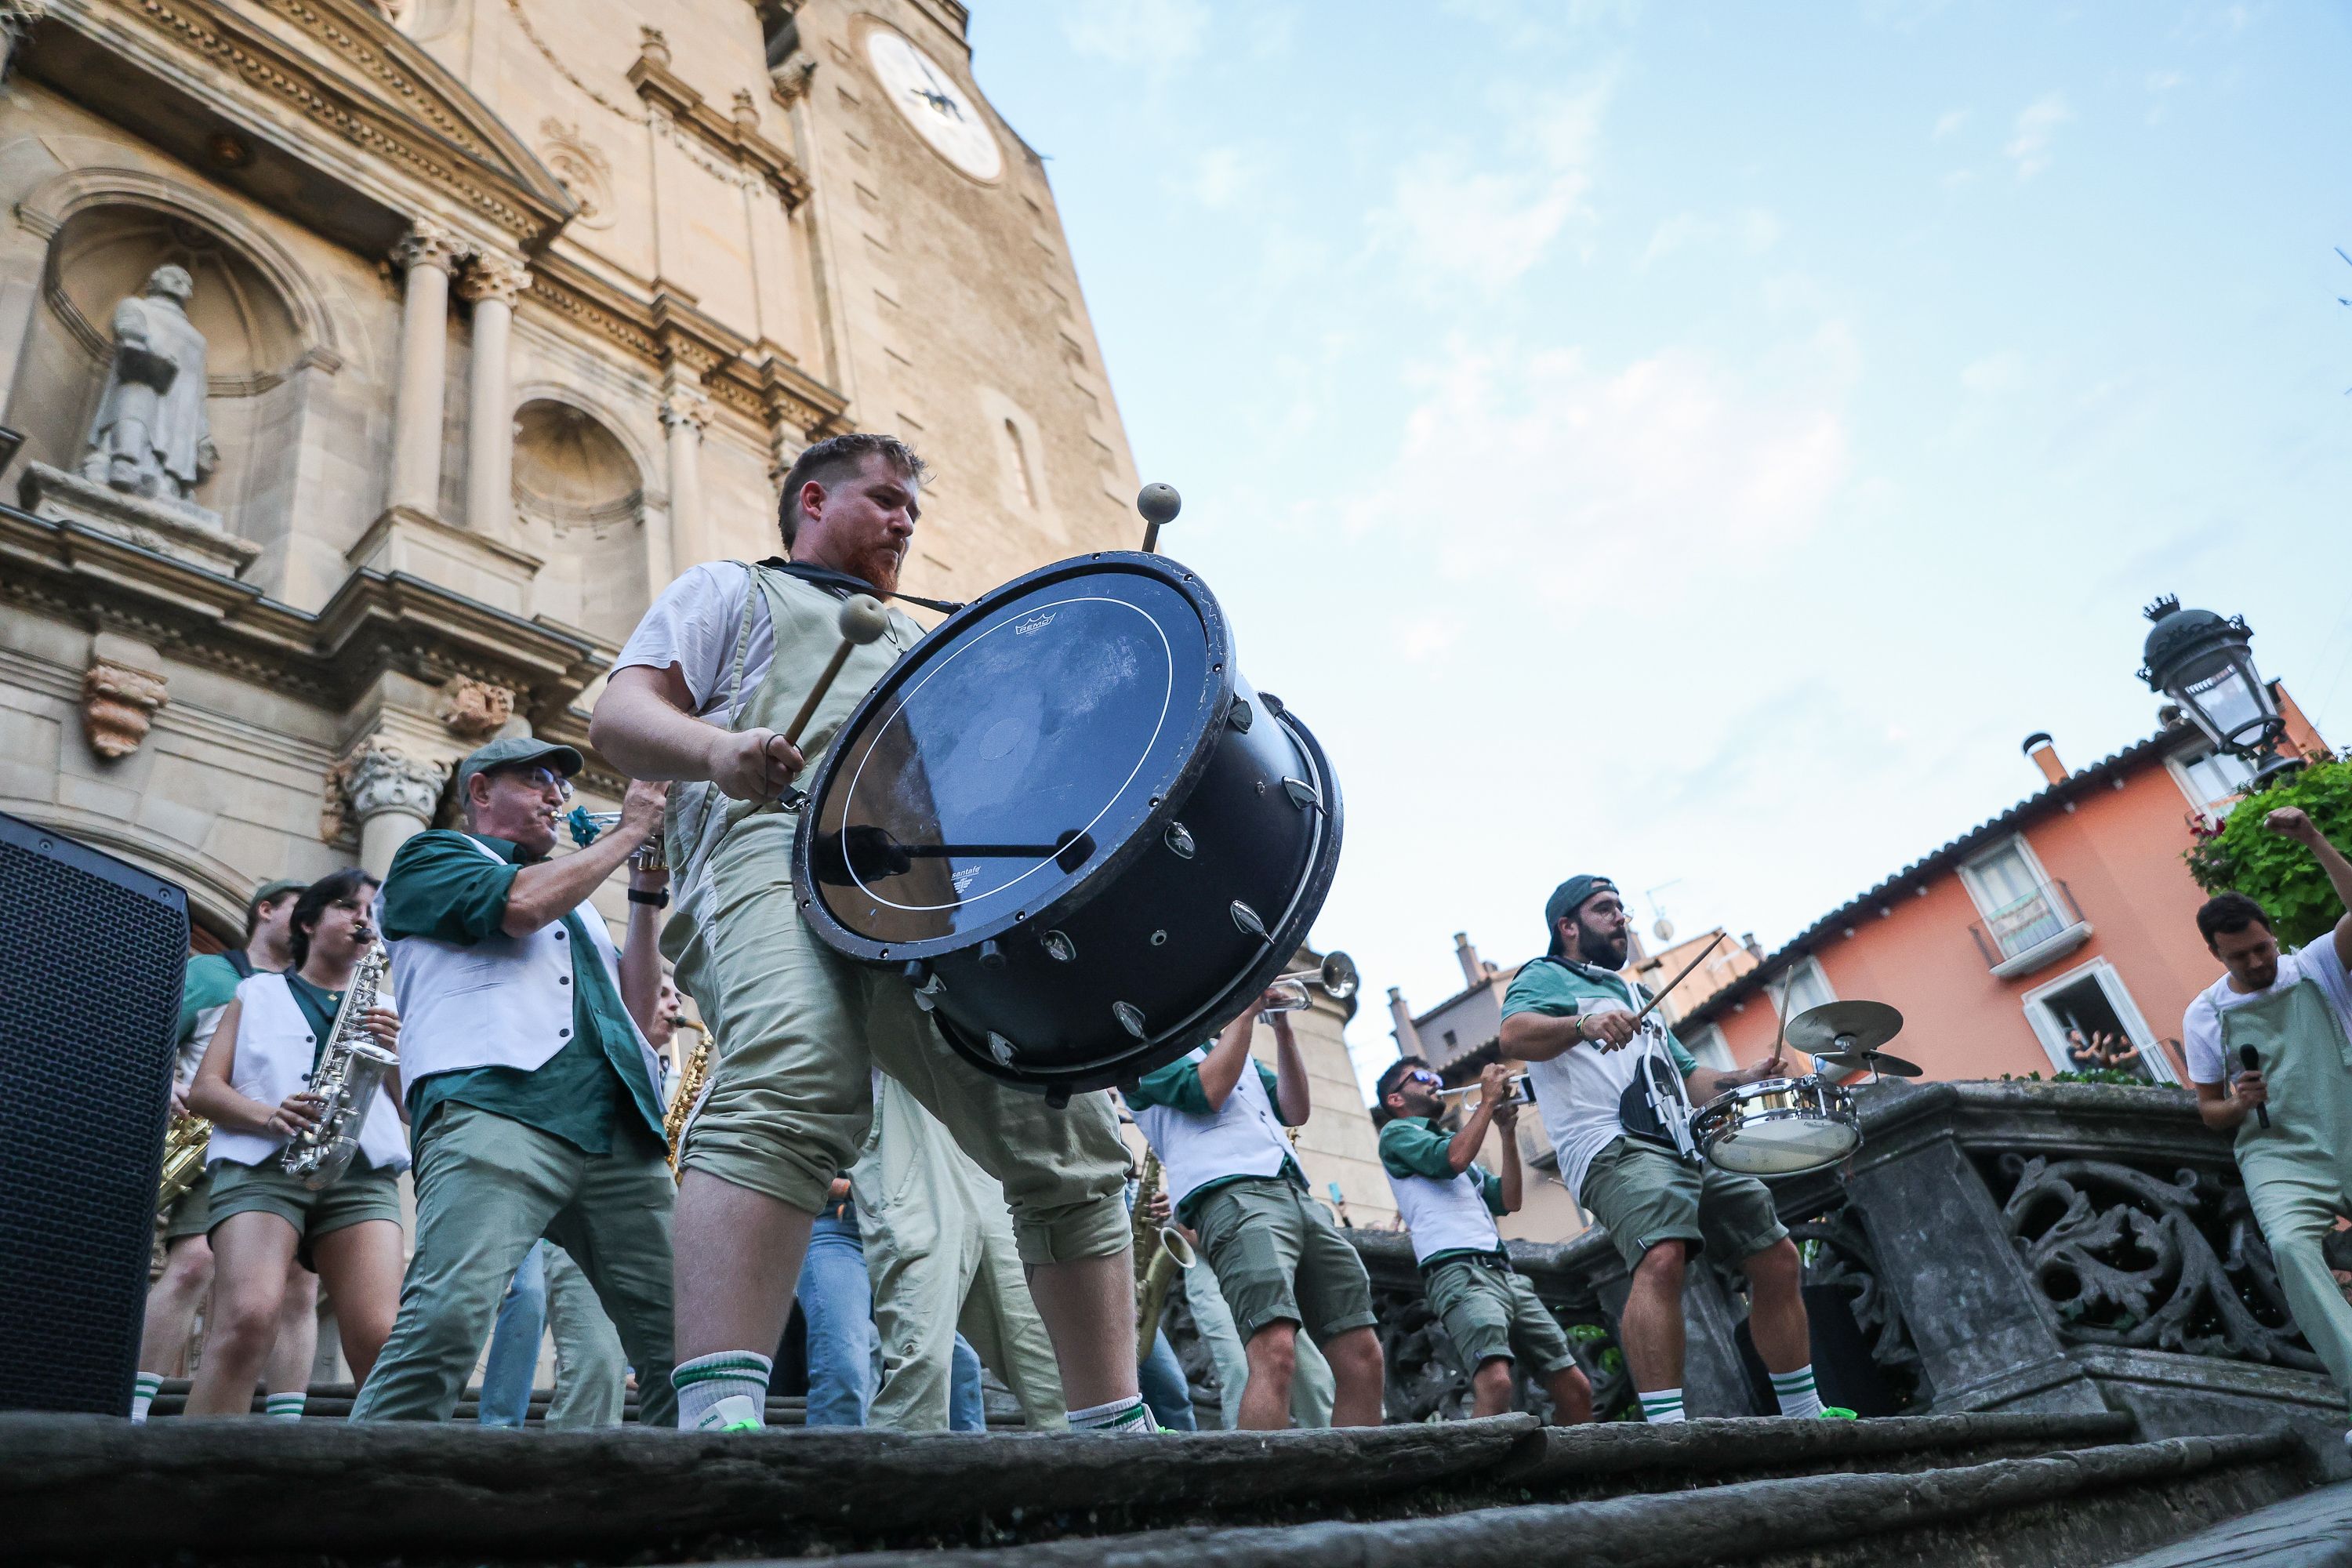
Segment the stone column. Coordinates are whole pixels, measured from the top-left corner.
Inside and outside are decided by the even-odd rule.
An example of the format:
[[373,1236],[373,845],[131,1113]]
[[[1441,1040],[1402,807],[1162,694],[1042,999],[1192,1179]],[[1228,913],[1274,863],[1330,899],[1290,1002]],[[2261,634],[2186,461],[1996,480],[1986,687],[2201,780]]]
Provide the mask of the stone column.
[[698,452],[703,431],[713,416],[709,403],[699,392],[683,384],[674,384],[663,400],[661,416],[667,437],[671,570],[679,573],[710,557],[704,529],[698,472]]
[[454,235],[436,223],[421,219],[394,250],[394,259],[405,269],[389,505],[438,516],[445,404],[447,308],[450,274],[458,254]]
[[485,538],[502,541],[510,536],[513,411],[509,405],[509,352],[513,300],[529,282],[529,267],[515,258],[484,255],[473,260],[458,288],[474,307],[469,385],[465,498],[467,528]]
[[450,771],[446,765],[417,760],[394,746],[371,742],[342,766],[341,783],[349,820],[357,825],[362,868],[379,879],[385,875],[399,846],[430,826]]

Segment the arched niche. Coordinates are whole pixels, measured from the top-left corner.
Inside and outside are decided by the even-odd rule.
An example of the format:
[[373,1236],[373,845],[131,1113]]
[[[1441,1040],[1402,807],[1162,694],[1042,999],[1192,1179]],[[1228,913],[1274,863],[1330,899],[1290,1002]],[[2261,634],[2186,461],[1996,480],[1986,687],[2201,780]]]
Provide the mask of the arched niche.
[[281,251],[150,176],[121,175],[114,184],[104,171],[80,171],[23,203],[20,219],[47,237],[41,297],[8,399],[7,423],[26,433],[26,458],[70,471],[78,467],[115,353],[110,322],[119,301],[141,293],[153,269],[168,263],[186,269],[195,285],[186,312],[206,340],[206,418],[221,461],[193,499],[219,514],[227,531],[266,543],[286,532],[299,466],[308,373],[331,373],[341,364],[325,316]]
[[544,561],[534,581],[532,610],[615,644],[625,641],[649,603],[644,489],[640,464],[619,437],[598,416],[559,396],[535,396],[524,402],[514,416],[513,502],[520,545]]

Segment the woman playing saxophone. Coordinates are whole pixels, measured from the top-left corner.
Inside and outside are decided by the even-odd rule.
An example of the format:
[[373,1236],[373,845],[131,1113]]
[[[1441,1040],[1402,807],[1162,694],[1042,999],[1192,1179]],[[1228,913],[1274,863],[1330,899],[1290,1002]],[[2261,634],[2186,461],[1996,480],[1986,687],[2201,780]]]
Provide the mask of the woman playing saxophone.
[[[363,872],[349,868],[313,883],[297,899],[291,923],[292,971],[247,978],[224,1013],[188,1093],[189,1109],[215,1124],[206,1152],[212,1191],[210,1241],[216,1268],[205,1351],[185,1409],[191,1415],[245,1413],[274,1339],[289,1263],[299,1260],[320,1275],[335,1303],[343,1350],[357,1381],[364,1381],[394,1321],[404,1261],[396,1176],[409,1163],[395,1068],[380,1079],[352,1079],[347,1065],[397,1047],[398,1017],[362,994],[346,1009],[344,991],[369,985],[369,973],[355,975],[375,942],[370,909],[376,883]],[[298,1159],[306,1149],[332,1150],[333,1162],[305,1161],[302,1174],[288,1169],[289,1145]],[[315,1188],[305,1176],[328,1174]]]

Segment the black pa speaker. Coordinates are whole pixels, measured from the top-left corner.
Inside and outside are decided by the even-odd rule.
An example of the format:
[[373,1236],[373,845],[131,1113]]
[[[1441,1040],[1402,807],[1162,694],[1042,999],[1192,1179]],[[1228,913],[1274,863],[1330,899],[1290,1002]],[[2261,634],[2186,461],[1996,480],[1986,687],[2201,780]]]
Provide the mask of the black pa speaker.
[[190,930],[183,889],[56,832],[0,814],[0,1408],[127,1414],[142,1321],[173,1045]]

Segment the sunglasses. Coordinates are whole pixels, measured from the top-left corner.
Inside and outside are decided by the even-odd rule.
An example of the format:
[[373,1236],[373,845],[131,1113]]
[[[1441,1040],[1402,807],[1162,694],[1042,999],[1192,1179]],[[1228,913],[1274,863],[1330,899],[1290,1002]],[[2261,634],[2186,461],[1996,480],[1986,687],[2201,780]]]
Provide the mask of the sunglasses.
[[1433,1088],[1443,1087],[1443,1079],[1435,1073],[1425,1069],[1412,1069],[1406,1074],[1401,1081],[1407,1083],[1419,1083]]

